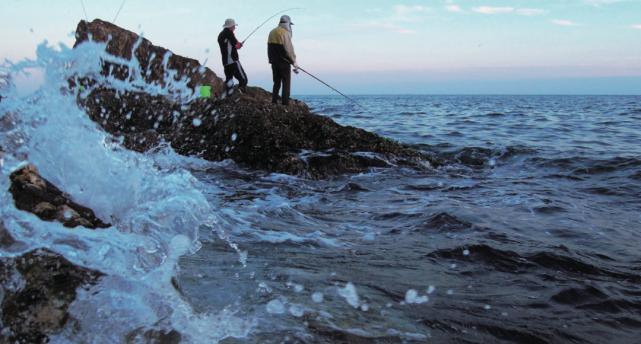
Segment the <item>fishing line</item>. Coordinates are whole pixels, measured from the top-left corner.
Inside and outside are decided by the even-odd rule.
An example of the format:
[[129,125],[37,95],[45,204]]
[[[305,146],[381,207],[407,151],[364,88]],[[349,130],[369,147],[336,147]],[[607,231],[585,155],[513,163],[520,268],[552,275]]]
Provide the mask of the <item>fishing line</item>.
[[121,11],[125,4],[126,0],[123,0],[117,13],[116,14],[116,15],[113,21],[112,22],[114,25]]
[[352,98],[346,95],[332,86],[322,80],[314,75],[310,73],[301,67],[297,65],[297,69],[302,71],[306,74],[328,87],[342,96],[349,100],[362,109],[366,111],[367,111],[367,109],[355,100]]
[[83,0],[80,0],[81,4],[85,17],[86,22],[88,23],[88,21],[89,23],[87,14]]
[[266,20],[252,31],[241,43],[243,44],[258,30],[273,18],[280,14],[288,11],[297,10],[301,10],[304,8],[290,8],[278,12],[273,15]]

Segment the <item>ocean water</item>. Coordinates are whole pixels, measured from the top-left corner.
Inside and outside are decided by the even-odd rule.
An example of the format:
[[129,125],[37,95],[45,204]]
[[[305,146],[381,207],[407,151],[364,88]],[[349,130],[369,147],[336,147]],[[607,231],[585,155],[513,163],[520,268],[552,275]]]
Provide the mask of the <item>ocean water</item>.
[[316,111],[343,124],[364,128],[413,146],[445,161],[444,166],[425,173],[402,169],[384,169],[321,181],[245,171],[233,166],[192,172],[205,184],[216,185],[216,192],[207,195],[223,213],[234,239],[248,254],[246,267],[234,264],[235,252],[213,242],[205,244],[197,254],[181,259],[180,279],[188,299],[202,312],[227,306],[256,321],[255,328],[245,342],[294,343],[372,342],[383,343],[460,342],[469,343],[512,342],[637,343],[641,332],[641,252],[641,128],[641,97],[559,96],[363,96],[355,98],[367,111],[334,96],[300,97]]
[[[364,128],[412,146],[443,161],[442,167],[420,172],[404,168],[374,169],[366,173],[314,180],[244,169],[229,161],[214,163],[178,155],[165,146],[145,155],[124,150],[76,106],[75,95],[60,90],[69,76],[98,73],[105,46],[87,43],[76,50],[40,45],[37,60],[2,66],[11,75],[38,67],[46,76],[45,84],[36,93],[22,97],[12,88],[4,89],[0,110],[0,144],[6,152],[0,161],[0,210],[4,225],[21,244],[0,248],[1,256],[12,256],[37,247],[48,247],[78,264],[106,272],[108,276],[78,298],[70,307],[71,320],[64,331],[52,337],[53,343],[146,341],[130,334],[141,329],[178,329],[186,343],[484,343],[499,342],[638,343],[641,332],[641,128],[641,96],[354,96],[364,109],[335,96],[300,96],[315,111],[343,124]],[[43,223],[32,215],[16,210],[8,190],[8,174],[26,162],[34,163],[45,177],[114,226],[102,231],[69,230],[56,223]],[[183,81],[164,87],[104,80],[121,89],[146,87],[147,92],[170,95],[185,89]]]

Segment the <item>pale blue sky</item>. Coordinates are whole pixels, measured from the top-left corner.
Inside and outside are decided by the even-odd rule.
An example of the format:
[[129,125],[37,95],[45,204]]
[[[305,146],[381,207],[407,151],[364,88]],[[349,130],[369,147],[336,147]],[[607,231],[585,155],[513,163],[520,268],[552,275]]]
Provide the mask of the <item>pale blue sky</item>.
[[[116,24],[144,35],[154,43],[204,62],[218,74],[223,74],[215,39],[225,18],[233,16],[239,24],[237,36],[242,39],[256,26],[277,11],[293,7],[305,8],[289,12],[294,22],[294,43],[301,66],[347,93],[556,93],[641,94],[641,0],[438,0],[392,1],[382,0],[360,1],[311,0],[291,1],[213,1],[127,0]],[[16,60],[34,56],[36,45],[46,39],[51,43],[73,44],[72,30],[84,15],[80,0],[0,0],[0,41],[0,59]],[[252,84],[270,87],[270,71],[266,59],[266,36],[278,19],[274,19],[254,35],[239,54]],[[87,16],[112,21],[122,1],[84,0]],[[304,76],[296,76],[293,92],[297,94],[319,94],[328,92],[323,86]]]

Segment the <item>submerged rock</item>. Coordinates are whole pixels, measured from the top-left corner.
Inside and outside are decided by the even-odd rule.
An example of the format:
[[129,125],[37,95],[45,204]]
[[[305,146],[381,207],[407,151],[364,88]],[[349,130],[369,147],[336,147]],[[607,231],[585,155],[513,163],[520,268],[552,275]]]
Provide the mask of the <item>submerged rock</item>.
[[70,304],[75,300],[77,288],[90,286],[98,281],[102,273],[74,265],[60,255],[45,249],[40,249],[26,253],[20,257],[0,259],[0,293],[2,330],[0,334],[0,342],[21,343],[48,343],[48,336],[62,329],[69,319],[68,309]]
[[72,201],[69,196],[65,194],[48,181],[40,176],[34,165],[28,165],[12,173],[10,177],[11,185],[9,190],[13,196],[15,202],[16,208],[33,213],[43,220],[61,222],[65,226],[70,228],[80,226],[93,229],[98,228],[106,228],[110,226],[95,216],[93,211]]
[[[210,98],[200,98],[185,104],[160,96],[154,96],[144,92],[118,91],[108,84],[94,85],[88,96],[79,101],[90,117],[107,131],[121,138],[125,147],[139,151],[146,151],[156,146],[162,141],[168,142],[176,152],[215,161],[230,159],[243,166],[255,169],[319,178],[337,174],[361,172],[376,167],[406,166],[416,168],[422,168],[437,163],[433,159],[403,145],[358,128],[339,125],[329,118],[312,113],[306,105],[298,100],[287,106],[271,104],[271,94],[259,88],[251,87],[244,93],[238,92],[224,99]],[[95,41],[108,41],[107,51],[125,58],[135,56],[141,61],[142,73],[146,70],[152,70],[150,82],[156,82],[164,75],[147,66],[151,54],[157,56],[168,54],[168,50],[154,46],[146,40],[131,54],[134,44],[138,40],[135,34],[103,21],[96,20],[90,23],[82,22],[78,25],[76,46],[91,37]],[[202,85],[203,79],[197,72],[205,67],[191,63],[175,64],[181,75],[190,77],[192,86]],[[121,70],[112,66],[105,72]]]

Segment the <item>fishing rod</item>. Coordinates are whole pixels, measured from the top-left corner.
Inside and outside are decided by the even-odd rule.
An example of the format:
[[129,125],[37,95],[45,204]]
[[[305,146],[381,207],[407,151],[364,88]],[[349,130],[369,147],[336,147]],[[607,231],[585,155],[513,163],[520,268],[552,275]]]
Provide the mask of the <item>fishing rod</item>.
[[257,31],[268,22],[273,18],[280,14],[288,11],[297,10],[301,10],[304,8],[288,8],[290,9],[283,10],[276,13],[270,17],[252,31],[241,43],[244,45],[245,41],[246,41]]
[[367,109],[355,100],[352,98],[346,95],[330,85],[314,75],[310,73],[301,67],[300,66],[296,66],[295,68],[302,71],[306,74],[328,87],[342,96],[349,100],[362,109],[366,111],[367,111]]

